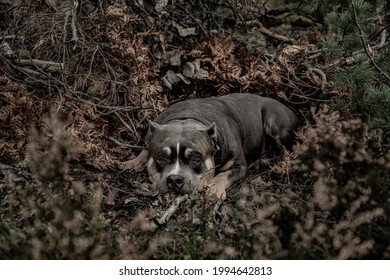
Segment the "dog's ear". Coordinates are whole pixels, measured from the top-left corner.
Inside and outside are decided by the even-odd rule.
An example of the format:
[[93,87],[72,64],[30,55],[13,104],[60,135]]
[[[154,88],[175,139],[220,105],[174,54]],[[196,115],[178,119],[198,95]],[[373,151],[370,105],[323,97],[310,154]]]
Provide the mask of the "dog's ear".
[[207,129],[206,128],[207,134],[211,137],[209,138],[216,139],[217,133],[217,129],[216,124],[214,121],[212,124],[211,123]]
[[156,130],[160,128],[161,125],[158,124],[154,122],[149,120],[149,129],[148,134],[153,134]]
[[218,150],[220,149],[217,143],[217,127],[215,122],[213,122],[207,127],[206,131],[208,135],[211,139],[213,143],[216,150]]
[[149,120],[148,123],[149,121],[149,128],[145,138],[145,142],[147,145],[151,136],[155,131],[160,129],[161,125]]

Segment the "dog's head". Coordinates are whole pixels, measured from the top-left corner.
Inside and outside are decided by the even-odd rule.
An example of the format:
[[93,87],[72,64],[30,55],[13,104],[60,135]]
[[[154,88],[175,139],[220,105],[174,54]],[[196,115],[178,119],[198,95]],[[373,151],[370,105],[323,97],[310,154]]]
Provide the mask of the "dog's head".
[[191,193],[199,187],[205,185],[214,177],[215,169],[214,156],[218,148],[216,144],[216,136],[217,132],[215,122],[208,126],[206,126],[194,120],[177,120],[162,125],[152,122],[149,123],[149,130],[146,139],[150,156],[147,165],[149,176],[154,188],[162,195],[167,193],[184,194]]

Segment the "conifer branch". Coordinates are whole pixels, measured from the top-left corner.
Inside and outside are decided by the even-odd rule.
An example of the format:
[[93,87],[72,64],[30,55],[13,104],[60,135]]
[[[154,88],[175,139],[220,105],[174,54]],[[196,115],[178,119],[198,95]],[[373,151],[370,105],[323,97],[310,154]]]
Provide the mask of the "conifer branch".
[[377,65],[370,53],[368,49],[367,44],[365,41],[363,31],[359,23],[356,10],[356,6],[354,1],[351,1],[353,16],[353,18],[355,22],[355,24],[359,32],[359,35],[364,48],[364,50],[367,56],[371,63],[378,72],[388,80],[389,83],[390,81],[390,76]]

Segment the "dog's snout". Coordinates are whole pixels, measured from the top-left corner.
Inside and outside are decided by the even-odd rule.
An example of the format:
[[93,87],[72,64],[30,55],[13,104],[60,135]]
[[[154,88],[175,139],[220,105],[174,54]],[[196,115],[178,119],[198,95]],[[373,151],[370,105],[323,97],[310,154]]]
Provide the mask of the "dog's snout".
[[168,188],[173,190],[177,190],[182,188],[184,184],[184,177],[180,175],[169,175],[167,178],[167,182]]

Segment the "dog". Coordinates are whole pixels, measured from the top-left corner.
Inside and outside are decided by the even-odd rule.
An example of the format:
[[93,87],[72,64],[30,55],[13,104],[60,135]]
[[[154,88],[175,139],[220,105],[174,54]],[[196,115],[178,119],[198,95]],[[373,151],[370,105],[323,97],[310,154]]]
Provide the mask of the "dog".
[[243,179],[246,174],[249,164],[257,159],[272,146],[280,149],[284,147],[291,149],[299,123],[295,113],[277,100],[252,94],[235,93],[216,98],[193,99],[179,102],[169,107],[153,121],[149,121],[149,128],[145,140],[147,147],[135,158],[125,163],[125,168],[141,172],[146,165],[153,189],[162,195],[169,193],[173,193],[177,195],[189,194],[205,188],[207,194],[215,199],[222,200],[226,199],[226,189],[233,184]]

